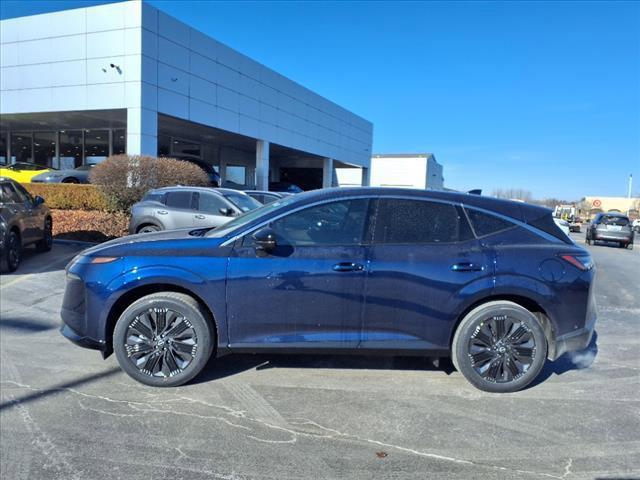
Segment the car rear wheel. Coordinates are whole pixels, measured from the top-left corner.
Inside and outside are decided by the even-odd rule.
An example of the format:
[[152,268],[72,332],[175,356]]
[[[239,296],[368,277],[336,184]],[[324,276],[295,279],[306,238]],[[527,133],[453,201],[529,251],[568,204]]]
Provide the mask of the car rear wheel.
[[634,242],[632,241],[630,242],[626,245],[627,250],[628,249],[633,250],[634,244]]
[[52,249],[53,241],[52,222],[51,218],[46,218],[43,233],[43,239],[36,243],[36,249],[40,252],[47,252]]
[[170,387],[182,385],[196,376],[204,367],[212,354],[215,343],[215,331],[212,321],[196,300],[186,294],[170,292],[163,292],[145,296],[131,304],[122,314],[116,324],[113,336],[113,348],[121,368],[134,379],[144,384],[162,387]]
[[147,224],[142,226],[138,228],[137,233],[151,233],[160,231],[161,229],[159,226],[151,224]]
[[79,182],[79,180],[75,178],[71,177],[72,178],[66,178],[60,183],[67,183],[78,184]]
[[8,271],[12,272],[16,271],[20,263],[21,259],[22,248],[19,235],[15,231],[11,231],[8,236],[6,245],[6,249],[4,253],[4,259],[7,265]]
[[484,391],[502,393],[518,391],[525,387],[536,378],[545,363],[547,351],[547,343],[542,327],[535,315],[518,304],[508,301],[492,301],[475,308],[464,317],[455,334],[452,346],[452,358],[455,366],[471,384]]

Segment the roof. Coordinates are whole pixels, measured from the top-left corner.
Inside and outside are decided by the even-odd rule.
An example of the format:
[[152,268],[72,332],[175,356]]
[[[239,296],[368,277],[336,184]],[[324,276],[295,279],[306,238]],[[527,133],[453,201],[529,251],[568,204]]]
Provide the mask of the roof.
[[215,193],[222,195],[225,194],[231,194],[235,193],[244,194],[244,192],[239,190],[226,188],[211,187],[191,186],[187,186],[178,185],[174,186],[160,187],[151,190],[155,192],[175,190],[184,190]]

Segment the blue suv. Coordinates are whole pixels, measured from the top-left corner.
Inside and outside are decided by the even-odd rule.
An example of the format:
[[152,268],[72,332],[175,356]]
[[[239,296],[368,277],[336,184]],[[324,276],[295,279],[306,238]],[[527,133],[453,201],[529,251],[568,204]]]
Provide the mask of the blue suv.
[[593,285],[595,271],[590,255],[559,230],[547,208],[467,194],[398,189],[355,188],[318,190],[284,198],[247,213],[216,229],[177,230],[125,237],[86,250],[68,264],[66,289],[62,310],[62,334],[78,345],[101,350],[105,358],[114,351],[120,365],[134,379],[153,386],[178,386],[198,375],[210,357],[238,352],[343,353],[438,356],[451,356],[456,367],[474,386],[493,393],[521,390],[538,375],[547,358],[555,359],[565,352],[585,348],[590,342],[596,319]]

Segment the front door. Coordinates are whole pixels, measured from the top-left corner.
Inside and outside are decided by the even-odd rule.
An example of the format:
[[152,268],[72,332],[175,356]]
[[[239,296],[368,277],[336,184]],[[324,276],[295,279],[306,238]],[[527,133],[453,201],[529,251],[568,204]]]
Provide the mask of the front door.
[[356,347],[360,340],[365,274],[365,249],[362,245],[364,233],[367,229],[368,199],[352,199],[319,204],[301,209],[275,220],[269,225],[276,234],[277,247],[265,256],[258,256],[250,233],[239,241],[229,259],[227,279],[228,324],[231,348],[237,350],[276,347],[298,349],[330,349]]
[[453,320],[452,313],[457,307],[461,292],[479,278],[493,273],[488,255],[473,236],[461,208],[452,204],[410,199],[380,198],[377,211],[373,241],[369,251],[370,268],[366,291],[366,303],[363,319],[363,335],[361,349],[448,350],[448,342]]
[[194,226],[199,227],[217,227],[231,220],[233,217],[222,212],[225,210],[230,209],[230,205],[219,195],[210,193],[198,192],[194,192],[194,199],[196,211],[193,215],[194,221]]

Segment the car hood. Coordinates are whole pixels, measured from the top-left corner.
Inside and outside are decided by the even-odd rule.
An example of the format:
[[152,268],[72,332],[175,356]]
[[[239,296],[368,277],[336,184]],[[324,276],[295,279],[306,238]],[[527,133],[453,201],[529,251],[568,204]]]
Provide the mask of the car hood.
[[203,243],[210,249],[219,246],[226,238],[209,238],[202,235],[208,229],[200,229],[187,228],[181,229],[131,235],[109,241],[90,248],[82,252],[82,256],[111,256],[116,257],[143,254],[147,255],[151,254],[162,255],[171,252],[184,252],[185,250],[202,248]]

